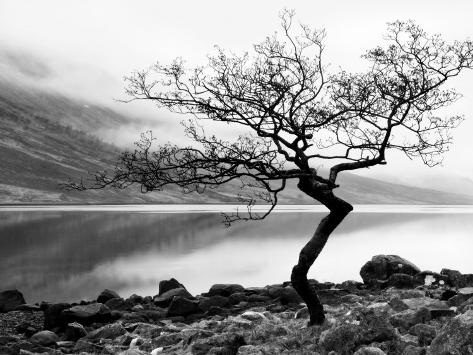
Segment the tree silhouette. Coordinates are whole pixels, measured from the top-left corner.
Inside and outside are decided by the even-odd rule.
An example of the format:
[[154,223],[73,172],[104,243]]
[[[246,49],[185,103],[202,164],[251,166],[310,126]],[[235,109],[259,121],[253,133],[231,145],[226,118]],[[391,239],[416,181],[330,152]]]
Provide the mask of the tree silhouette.
[[[71,183],[68,187],[80,189],[111,187],[125,188],[132,184],[139,184],[144,192],[162,189],[169,185],[177,185],[185,191],[202,192],[237,179],[243,186],[244,196],[250,207],[247,213],[226,214],[226,223],[242,219],[260,219],[266,217],[278,203],[278,193],[284,189],[289,179],[297,179],[299,189],[328,208],[330,213],[321,220],[313,236],[302,249],[291,276],[292,285],[307,304],[310,315],[310,325],[324,322],[324,311],[316,293],[307,280],[307,272],[323,248],[329,236],[354,207],[335,195],[338,174],[344,171],[365,168],[386,163],[386,149],[401,151],[410,158],[418,157],[429,166],[437,165],[451,142],[450,131],[462,121],[461,116],[436,116],[436,111],[456,101],[460,96],[454,89],[444,87],[447,80],[458,75],[462,70],[473,66],[473,45],[471,41],[447,43],[438,35],[429,35],[412,22],[395,22],[388,25],[385,46],[371,49],[363,56],[370,68],[362,73],[349,73],[345,71],[330,73],[322,61],[324,32],[301,25],[294,32],[294,14],[290,10],[281,13],[282,31],[266,38],[263,42],[254,46],[252,54],[235,55],[218,48],[205,66],[188,70],[179,58],[169,65],[156,64],[148,70],[137,72],[126,78],[126,91],[131,100],[151,100],[161,107],[194,117],[184,124],[186,133],[195,143],[187,148],[169,144],[154,146],[151,133],[143,134],[135,150],[123,152],[114,171],[96,173],[85,183]],[[233,140],[225,140],[213,135],[207,135],[199,123],[207,120],[227,123],[233,127],[240,126],[244,133]],[[268,212],[261,214],[253,213],[250,206],[261,201],[269,203]],[[322,162],[331,165],[328,175],[316,169]]]

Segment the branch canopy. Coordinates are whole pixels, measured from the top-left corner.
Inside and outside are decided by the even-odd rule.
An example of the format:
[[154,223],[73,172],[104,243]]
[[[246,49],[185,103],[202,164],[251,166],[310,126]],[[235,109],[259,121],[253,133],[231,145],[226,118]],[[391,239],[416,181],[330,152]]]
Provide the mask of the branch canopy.
[[[178,147],[169,143],[154,147],[152,134],[143,134],[134,151],[123,153],[114,172],[94,174],[87,184],[68,184],[76,189],[109,187],[123,188],[136,183],[145,191],[161,189],[170,184],[178,185],[186,191],[201,191],[238,179],[250,194],[250,205],[257,197],[276,206],[278,193],[283,190],[288,179],[312,179],[317,189],[330,191],[335,187],[338,174],[343,171],[359,169],[386,163],[386,150],[393,149],[403,152],[410,158],[419,158],[429,166],[438,165],[452,140],[450,132],[462,121],[462,116],[439,116],[438,111],[459,99],[457,91],[445,86],[448,79],[458,76],[462,70],[473,68],[473,45],[471,41],[447,43],[438,35],[429,35],[412,22],[395,22],[388,25],[384,45],[368,51],[363,56],[370,68],[363,73],[329,72],[322,61],[325,31],[312,29],[304,25],[295,26],[293,11],[284,11],[281,15],[281,30],[254,47],[252,52],[239,55],[217,48],[206,66],[187,69],[183,60],[177,59],[169,65],[156,64],[147,70],[136,72],[126,78],[126,92],[131,100],[149,100],[164,108],[193,117],[191,121],[184,123],[185,133],[196,143],[188,147]],[[229,141],[206,135],[200,124],[207,120],[222,122],[243,127],[248,133]],[[313,167],[332,163],[328,177],[324,177]]]

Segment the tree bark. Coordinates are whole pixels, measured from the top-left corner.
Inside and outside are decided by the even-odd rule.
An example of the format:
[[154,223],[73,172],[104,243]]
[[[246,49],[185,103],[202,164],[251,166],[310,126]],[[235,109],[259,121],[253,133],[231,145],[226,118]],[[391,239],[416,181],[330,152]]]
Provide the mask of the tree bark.
[[330,210],[329,214],[321,220],[313,236],[302,249],[299,256],[298,264],[293,267],[291,278],[292,285],[307,305],[310,317],[309,325],[323,324],[325,317],[323,307],[314,288],[309,283],[307,279],[307,274],[310,268],[324,247],[330,235],[335,229],[352,210],[352,205],[334,195],[331,189],[311,178],[305,178],[299,180],[298,188],[324,205]]

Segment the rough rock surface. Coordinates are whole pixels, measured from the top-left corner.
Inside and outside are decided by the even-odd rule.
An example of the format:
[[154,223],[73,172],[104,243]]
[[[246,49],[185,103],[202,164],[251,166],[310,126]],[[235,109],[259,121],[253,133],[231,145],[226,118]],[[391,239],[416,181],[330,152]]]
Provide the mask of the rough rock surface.
[[396,255],[376,255],[361,268],[360,274],[365,284],[375,284],[381,280],[387,280],[394,274],[402,274],[414,276],[422,271],[412,263]]
[[[454,287],[450,275],[447,282],[425,282],[413,288],[396,283],[384,289],[377,284],[349,281],[338,284],[310,281],[320,295],[326,314],[326,322],[320,326],[307,327],[308,311],[288,282],[276,285],[246,288],[233,284],[222,284],[214,286],[212,291],[194,297],[188,293],[183,285],[172,279],[162,284],[161,294],[154,298],[132,295],[126,299],[114,297],[106,302],[110,307],[100,303],[83,301],[79,304],[57,303],[25,306],[8,312],[0,313],[0,354],[124,354],[128,355],[191,354],[257,354],[382,355],[468,354],[473,352],[473,298],[462,274],[452,273],[463,282]],[[435,272],[420,272],[420,278],[438,277]],[[169,304],[155,302],[156,298],[165,296]],[[455,298],[459,306],[451,306]]]
[[17,290],[5,290],[7,291],[0,292],[0,312],[8,312],[13,310],[17,307],[26,303],[22,293]]

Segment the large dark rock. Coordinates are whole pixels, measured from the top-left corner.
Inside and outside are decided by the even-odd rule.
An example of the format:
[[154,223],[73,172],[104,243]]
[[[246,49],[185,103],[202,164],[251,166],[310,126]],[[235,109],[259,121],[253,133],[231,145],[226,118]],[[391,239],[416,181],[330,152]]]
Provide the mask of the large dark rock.
[[72,341],[76,341],[81,338],[86,336],[87,332],[84,327],[80,324],[76,322],[74,322],[68,324],[65,330],[64,335],[65,340]]
[[449,279],[449,284],[458,288],[473,286],[473,274],[462,274],[457,270],[453,270],[445,268],[441,270],[440,274],[445,276]]
[[451,319],[439,332],[432,342],[427,353],[431,355],[452,354],[471,354],[473,351],[473,309]]
[[167,307],[175,297],[179,297],[188,299],[192,299],[194,297],[184,288],[177,288],[164,292],[162,295],[154,297],[153,301],[155,305],[159,306],[160,307]]
[[214,296],[218,295],[228,297],[233,294],[239,292],[243,292],[244,290],[243,286],[242,286],[238,284],[214,284],[210,289],[208,293],[208,296]]
[[62,311],[61,315],[67,323],[76,322],[81,324],[86,325],[94,323],[103,323],[110,322],[112,319],[111,312],[109,308],[103,304],[99,303],[93,303],[86,305],[80,305],[69,308]]
[[108,300],[115,298],[120,298],[120,296],[115,291],[107,289],[105,289],[105,290],[101,292],[97,299],[97,302],[105,304]]
[[377,285],[379,280],[387,280],[392,274],[404,274],[414,276],[420,273],[420,269],[412,263],[396,255],[376,255],[361,268],[360,273],[364,283],[370,285]]
[[21,292],[17,290],[5,290],[7,291],[0,292],[0,312],[7,312],[15,310],[15,308],[21,305],[26,304],[25,300]]
[[66,317],[62,316],[62,311],[71,307],[70,303],[58,303],[56,304],[51,304],[47,305],[45,304],[43,305],[44,311],[44,328],[50,330],[57,328],[61,328],[65,327],[68,323]]
[[122,298],[113,298],[108,300],[105,304],[106,306],[112,310],[123,311],[127,311],[132,309],[135,304],[128,300],[126,300]]
[[199,305],[198,301],[185,298],[178,296],[174,297],[169,306],[167,314],[168,317],[179,316],[187,316],[191,314],[197,313],[201,313],[202,311]]
[[172,290],[172,289],[181,288],[185,289],[184,285],[183,285],[173,278],[172,278],[168,280],[163,280],[159,282],[159,291],[158,296],[160,296],[166,292]]
[[206,297],[199,299],[198,303],[200,308],[204,311],[208,311],[211,307],[224,307],[229,305],[229,299],[228,297],[220,296],[213,296],[211,297]]

